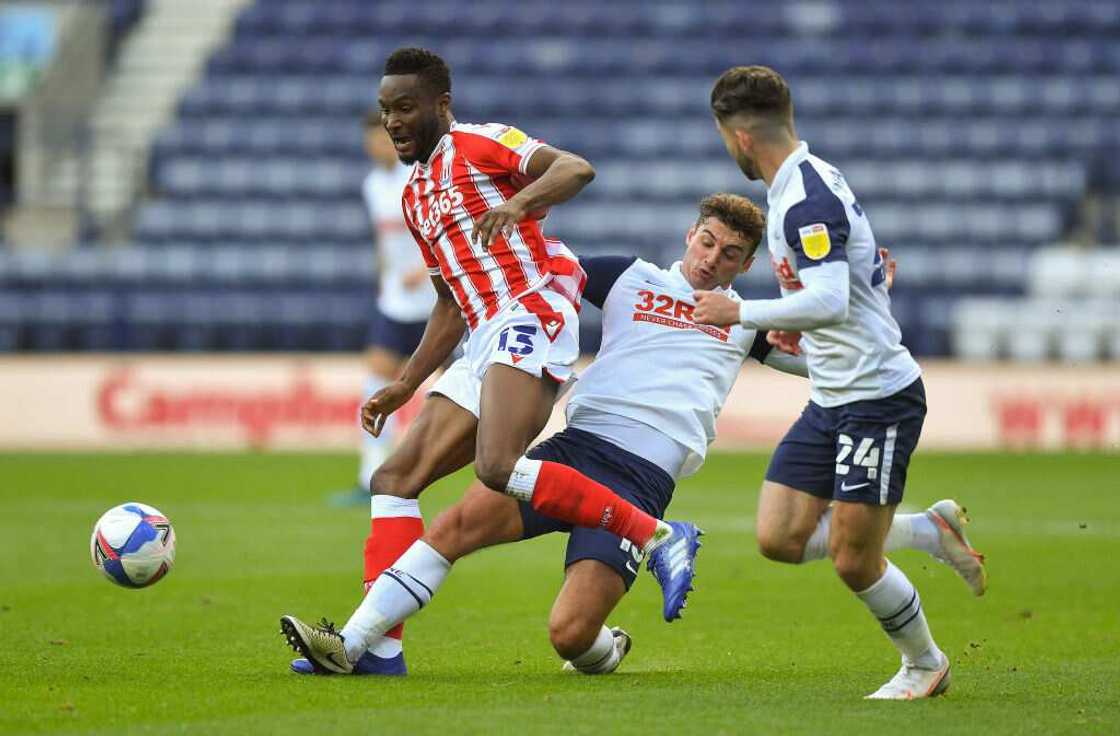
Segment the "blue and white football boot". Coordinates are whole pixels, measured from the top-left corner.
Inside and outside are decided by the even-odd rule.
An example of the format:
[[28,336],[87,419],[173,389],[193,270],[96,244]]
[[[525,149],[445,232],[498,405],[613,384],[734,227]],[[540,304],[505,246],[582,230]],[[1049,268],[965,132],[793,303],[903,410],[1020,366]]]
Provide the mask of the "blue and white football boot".
[[672,529],[672,535],[651,552],[647,565],[648,569],[653,575],[663,591],[663,616],[666,622],[670,622],[681,617],[683,608],[686,606],[688,593],[693,590],[693,582],[695,575],[695,559],[702,544],[698,539],[704,532],[689,522],[672,521],[667,523]]
[[[354,668],[350,674],[359,675],[402,676],[407,675],[407,668],[404,658],[403,652],[391,658],[382,658],[367,652],[355,663]],[[310,661],[305,658],[298,658],[291,661],[290,667],[293,672],[304,675],[317,674]],[[323,671],[321,674],[332,674]]]

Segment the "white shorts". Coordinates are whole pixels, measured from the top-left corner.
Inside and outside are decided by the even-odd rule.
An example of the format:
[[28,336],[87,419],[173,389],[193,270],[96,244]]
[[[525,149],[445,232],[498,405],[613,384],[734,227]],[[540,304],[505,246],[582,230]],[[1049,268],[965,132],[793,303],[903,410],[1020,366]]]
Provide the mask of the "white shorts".
[[429,395],[440,394],[479,417],[482,380],[489,365],[497,363],[511,366],[537,377],[544,375],[562,385],[569,380],[579,353],[579,328],[577,312],[566,298],[553,291],[543,290],[508,306],[489,320],[478,325],[463,346],[464,354],[449,367],[429,391]]

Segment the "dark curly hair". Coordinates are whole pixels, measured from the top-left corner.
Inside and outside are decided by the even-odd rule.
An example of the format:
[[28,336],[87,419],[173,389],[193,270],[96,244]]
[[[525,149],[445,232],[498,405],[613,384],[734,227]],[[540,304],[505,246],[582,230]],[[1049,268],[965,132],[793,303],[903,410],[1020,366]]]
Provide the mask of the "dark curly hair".
[[761,209],[749,199],[740,195],[722,192],[709,195],[700,201],[698,225],[711,217],[715,217],[733,231],[745,238],[749,249],[746,255],[750,256],[754,254],[765,230],[765,216]]
[[451,92],[451,78],[449,68],[444,60],[433,52],[423,48],[407,47],[398,49],[387,58],[384,67],[384,75],[402,75],[413,74],[417,75],[425,87],[434,95]]

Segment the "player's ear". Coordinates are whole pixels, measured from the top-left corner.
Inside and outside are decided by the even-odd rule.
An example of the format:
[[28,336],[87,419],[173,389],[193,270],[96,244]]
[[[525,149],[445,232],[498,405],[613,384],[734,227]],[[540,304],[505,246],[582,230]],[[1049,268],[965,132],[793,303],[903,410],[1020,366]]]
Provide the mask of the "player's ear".
[[451,96],[451,92],[443,92],[437,98],[437,111],[442,116],[450,116]]
[[745,152],[750,151],[753,143],[753,136],[743,128],[737,127],[733,129],[734,137],[741,151]]
[[689,244],[695,234],[697,228],[697,224],[693,223],[688,230],[685,237],[685,242],[686,246]]
[[753,255],[746,258],[742,266],[740,273],[746,273],[751,267],[755,259]]

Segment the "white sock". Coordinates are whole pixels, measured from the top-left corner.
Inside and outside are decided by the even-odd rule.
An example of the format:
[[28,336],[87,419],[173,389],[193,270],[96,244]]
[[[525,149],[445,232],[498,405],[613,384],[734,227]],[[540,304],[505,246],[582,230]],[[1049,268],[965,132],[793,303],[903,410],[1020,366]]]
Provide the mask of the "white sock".
[[516,462],[504,492],[508,495],[520,501],[530,502],[533,494],[542,463],[542,461],[530,459],[522,455]]
[[415,613],[428,603],[445,578],[451,566],[449,562],[423,540],[418,540],[389,568],[376,579],[362,602],[341,631],[349,658],[354,661],[393,626]]
[[[935,554],[940,548],[939,532],[935,523],[923,512],[911,514],[896,514],[888,531],[884,548],[887,553],[901,549],[913,549]],[[829,540],[832,509],[829,508],[822,514],[814,531],[803,549],[802,563],[827,558],[829,553]]]
[[[371,496],[371,519],[383,518],[406,517],[422,518],[418,499],[405,498],[379,493]],[[391,658],[401,653],[403,648],[401,640],[393,637],[385,636],[379,636],[374,639],[368,650],[371,654],[383,658]],[[365,590],[368,594],[369,587]]]
[[832,507],[826,509],[819,519],[816,527],[805,545],[801,563],[828,558],[829,546]]
[[922,668],[933,669],[940,665],[941,653],[931,636],[917,591],[901,570],[888,560],[885,573],[879,580],[865,590],[856,594],[879,620],[885,632],[901,653],[904,661],[908,664]]
[[[373,474],[376,470],[388,457],[392,449],[395,426],[394,418],[390,416],[386,422],[379,437],[374,437],[364,430],[360,428],[362,439],[360,451],[360,462],[357,480],[358,485],[363,488],[368,488]],[[364,389],[364,398],[367,399],[387,384],[386,380],[376,375],[371,375],[366,378]]]
[[885,541],[885,551],[889,552],[899,549],[916,549],[935,555],[940,548],[940,538],[938,528],[925,512],[910,514],[895,514]]
[[[653,536],[643,544],[642,549],[643,555],[648,555],[661,546],[669,542],[672,537],[672,528],[668,522],[658,519],[656,522],[656,530]],[[675,546],[671,560],[670,565],[673,565],[672,559],[681,559],[687,554],[687,546],[683,544],[684,540],[679,538]]]
[[621,655],[616,648],[614,642],[614,637],[609,628],[603,626],[592,645],[587,651],[571,660],[572,665],[581,672],[588,674],[604,674],[612,672],[617,668],[621,660]]
[[395,657],[403,652],[402,640],[383,635],[376,638],[375,642],[366,650],[371,654],[380,658],[387,659]]

